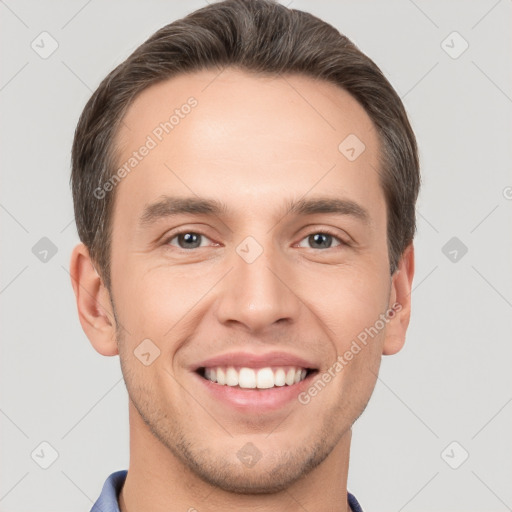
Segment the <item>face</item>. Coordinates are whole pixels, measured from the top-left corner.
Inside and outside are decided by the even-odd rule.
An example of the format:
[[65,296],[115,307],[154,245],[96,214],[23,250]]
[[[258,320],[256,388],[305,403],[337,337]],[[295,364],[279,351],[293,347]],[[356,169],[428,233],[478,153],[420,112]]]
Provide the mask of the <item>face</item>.
[[112,298],[117,326],[115,335],[126,385],[140,428],[149,429],[168,452],[204,480],[230,492],[266,492],[287,487],[319,465],[350,432],[351,425],[363,411],[373,390],[382,354],[398,350],[394,340],[404,335],[404,313],[385,316],[404,288],[389,274],[386,203],[379,181],[379,144],[376,129],[362,107],[347,93],[336,86],[301,76],[263,77],[228,69],[221,73],[206,71],[177,77],[148,88],[132,103],[117,138],[119,166],[129,170],[116,186],[111,259]]

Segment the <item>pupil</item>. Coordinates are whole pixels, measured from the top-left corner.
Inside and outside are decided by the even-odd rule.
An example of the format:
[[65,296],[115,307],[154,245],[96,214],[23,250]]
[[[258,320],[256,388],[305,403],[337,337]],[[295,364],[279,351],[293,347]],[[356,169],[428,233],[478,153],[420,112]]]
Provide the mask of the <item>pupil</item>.
[[[316,233],[318,234],[311,235],[310,238],[314,244],[319,244],[321,247],[328,248],[331,246],[331,235],[324,234],[320,233]],[[193,245],[198,243],[199,239],[199,235],[194,233],[185,233],[182,237],[184,241],[186,246],[190,247]]]
[[329,248],[331,244],[331,236],[326,234],[316,233],[318,234],[312,235],[313,243],[317,243],[321,245],[321,246],[325,248],[325,247]]
[[197,244],[199,237],[197,234],[191,233],[187,233],[183,235],[182,236],[184,241],[187,242],[184,244],[189,246],[187,247],[190,247],[195,244]]

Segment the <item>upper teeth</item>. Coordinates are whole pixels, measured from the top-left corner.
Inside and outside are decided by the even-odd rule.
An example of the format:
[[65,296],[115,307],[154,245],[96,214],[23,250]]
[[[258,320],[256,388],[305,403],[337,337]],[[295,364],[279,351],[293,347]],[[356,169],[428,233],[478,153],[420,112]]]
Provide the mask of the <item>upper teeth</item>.
[[299,382],[305,378],[307,370],[300,367],[267,367],[259,369],[244,367],[236,368],[232,366],[222,367],[205,368],[205,377],[209,380],[217,383],[221,385],[234,386],[238,386],[242,388],[263,389],[271,388],[277,386],[292,385]]

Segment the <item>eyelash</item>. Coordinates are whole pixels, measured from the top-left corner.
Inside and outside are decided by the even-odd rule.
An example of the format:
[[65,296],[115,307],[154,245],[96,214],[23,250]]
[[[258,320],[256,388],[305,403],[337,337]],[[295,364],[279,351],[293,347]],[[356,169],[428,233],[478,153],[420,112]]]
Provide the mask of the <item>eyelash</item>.
[[[209,237],[199,231],[187,230],[182,230],[174,233],[165,239],[162,245],[168,246],[183,252],[190,252],[197,249],[202,248],[200,247],[192,249],[185,249],[175,246],[171,246],[170,242],[180,235],[187,234],[194,234],[199,235],[205,238],[209,239]],[[328,235],[332,237],[340,243],[338,246],[333,247],[329,247],[325,249],[318,249],[316,250],[324,251],[338,247],[345,246],[349,246],[350,244],[342,239],[332,231],[328,229],[321,229],[323,230],[313,231],[306,235],[301,239],[299,243],[310,236],[315,234],[319,234]],[[314,250],[316,249],[310,248]]]

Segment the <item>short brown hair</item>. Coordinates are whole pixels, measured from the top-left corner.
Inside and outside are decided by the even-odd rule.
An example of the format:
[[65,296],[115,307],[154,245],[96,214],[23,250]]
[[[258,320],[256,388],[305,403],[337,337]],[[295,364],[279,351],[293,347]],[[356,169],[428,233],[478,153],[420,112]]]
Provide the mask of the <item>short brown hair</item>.
[[87,247],[106,286],[110,290],[110,271],[111,221],[115,196],[114,191],[99,199],[93,192],[108,181],[116,170],[116,156],[113,141],[125,114],[137,95],[153,84],[183,73],[211,69],[222,69],[228,66],[265,75],[298,74],[334,83],[352,95],[363,107],[376,126],[381,146],[379,174],[387,205],[388,221],[387,229],[390,272],[395,272],[402,253],[413,239],[416,230],[415,205],[420,185],[419,162],[416,141],[401,99],[375,63],[365,55],[347,38],[326,22],[308,13],[287,8],[272,0],[225,0],[202,8],[161,28],[134,51],[129,57],[106,76],[85,106],[78,123],[73,141],[71,181],[77,230],[81,240]]

